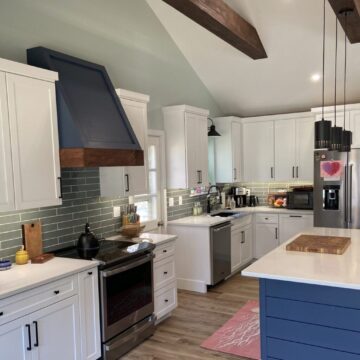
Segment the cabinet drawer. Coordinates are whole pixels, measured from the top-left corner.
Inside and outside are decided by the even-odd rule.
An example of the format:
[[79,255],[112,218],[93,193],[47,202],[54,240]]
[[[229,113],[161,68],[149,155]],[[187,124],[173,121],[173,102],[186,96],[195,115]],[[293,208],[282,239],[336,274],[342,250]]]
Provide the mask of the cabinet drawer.
[[31,290],[25,291],[21,293],[11,296],[0,301],[0,313],[3,313],[0,317],[0,325],[7,322],[30,313],[37,310],[74,295],[78,293],[78,284],[75,276],[71,276],[53,282],[49,284],[43,285]]
[[169,256],[170,256],[174,255],[175,251],[175,241],[171,241],[164,244],[157,246],[156,247],[154,251],[155,257],[154,261],[155,263]]
[[154,287],[155,291],[167,285],[175,280],[175,261],[173,256],[171,256],[155,263],[154,266]]
[[177,307],[177,293],[176,280],[167,286],[155,292],[154,297],[154,302],[155,314],[157,317],[159,319]]
[[278,216],[277,214],[259,213],[257,214],[256,215],[256,223],[268,223],[277,224],[278,222]]

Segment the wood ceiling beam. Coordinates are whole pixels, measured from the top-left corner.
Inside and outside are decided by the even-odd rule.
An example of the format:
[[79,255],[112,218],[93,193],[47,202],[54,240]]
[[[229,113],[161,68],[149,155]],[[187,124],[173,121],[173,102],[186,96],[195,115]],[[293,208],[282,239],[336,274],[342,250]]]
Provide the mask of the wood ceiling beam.
[[244,19],[222,0],[162,0],[203,27],[231,45],[253,59],[260,59],[267,58],[267,55],[256,29]]
[[340,12],[345,9],[351,9],[354,11],[351,13],[349,13],[347,20],[347,29],[346,34],[349,40],[352,44],[360,42],[360,0],[328,0],[344,30],[345,30],[345,20],[344,15],[341,15]]

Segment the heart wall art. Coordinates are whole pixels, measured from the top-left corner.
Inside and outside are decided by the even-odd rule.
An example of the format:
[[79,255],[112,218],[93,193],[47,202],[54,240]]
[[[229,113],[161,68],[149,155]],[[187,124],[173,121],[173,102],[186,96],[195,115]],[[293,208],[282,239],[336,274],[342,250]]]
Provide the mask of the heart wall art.
[[328,180],[333,180],[341,178],[343,166],[342,161],[321,161],[320,164],[320,177],[321,177]]

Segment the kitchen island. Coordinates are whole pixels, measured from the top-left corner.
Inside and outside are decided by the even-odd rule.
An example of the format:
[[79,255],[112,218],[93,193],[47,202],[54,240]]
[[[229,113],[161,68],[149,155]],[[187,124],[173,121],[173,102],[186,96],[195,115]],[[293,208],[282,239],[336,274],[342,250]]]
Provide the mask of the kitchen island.
[[261,340],[261,359],[318,360],[322,359],[331,360],[351,360],[360,359],[360,229],[350,229],[312,228],[302,233],[312,235],[340,236],[351,237],[351,244],[343,255],[337,255],[286,251],[286,244],[295,239],[293,238],[269,253],[242,271],[242,275],[260,279],[260,318]]

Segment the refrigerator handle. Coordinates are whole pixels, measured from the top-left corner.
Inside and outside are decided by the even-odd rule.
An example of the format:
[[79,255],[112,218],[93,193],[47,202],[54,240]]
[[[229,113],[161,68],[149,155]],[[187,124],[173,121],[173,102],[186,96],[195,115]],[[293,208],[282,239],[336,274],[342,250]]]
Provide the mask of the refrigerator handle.
[[345,194],[344,198],[345,202],[345,226],[348,227],[348,166],[346,165],[344,166],[345,182]]
[[352,164],[348,167],[350,168],[349,179],[349,203],[348,201],[349,208],[349,213],[348,220],[350,225],[352,222],[352,174],[353,164]]

